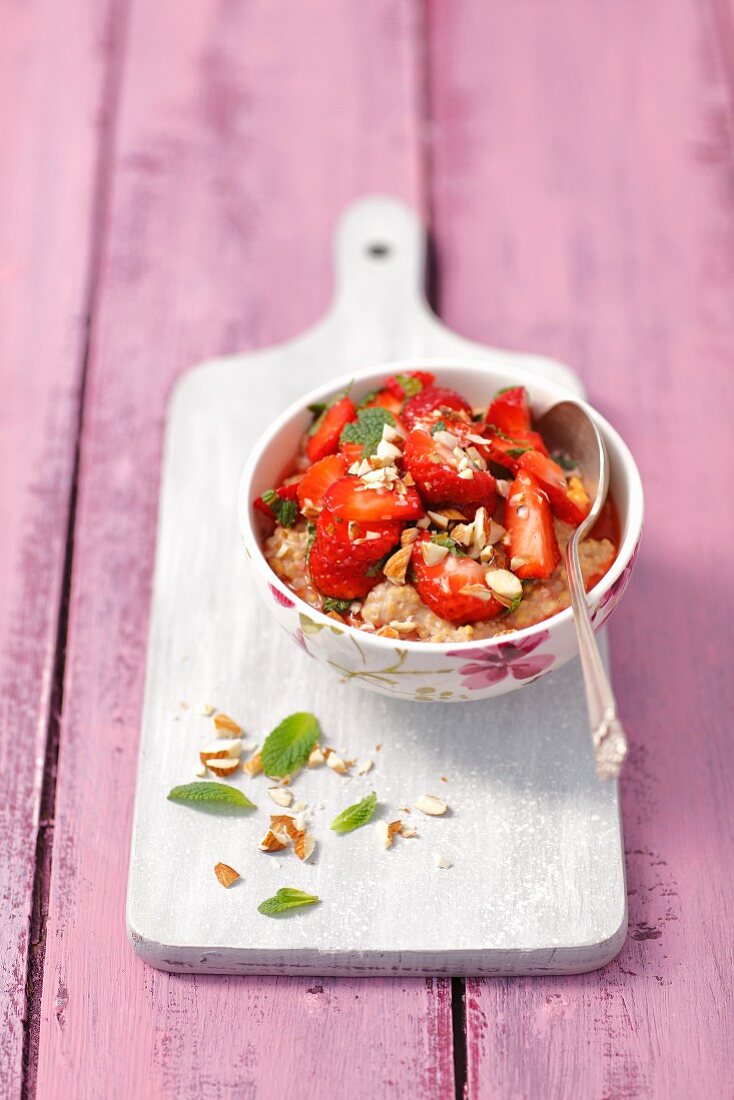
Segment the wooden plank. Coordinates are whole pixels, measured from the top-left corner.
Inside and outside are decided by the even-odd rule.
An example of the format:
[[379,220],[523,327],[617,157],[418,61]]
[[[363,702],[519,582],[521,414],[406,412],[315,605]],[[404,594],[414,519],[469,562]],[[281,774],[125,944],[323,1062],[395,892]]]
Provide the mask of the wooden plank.
[[105,134],[102,117],[113,45],[105,32],[114,4],[82,1],[70,7],[47,0],[30,0],[22,5],[4,5],[0,38],[0,186],[0,395],[0,511],[4,518],[0,547],[0,850],[0,896],[3,900],[0,1060],[0,1096],[16,1097],[21,1089],[27,962],[31,953],[31,987],[38,977],[35,959],[42,947],[29,932],[44,761],[53,695],[54,665],[86,339],[86,314],[93,253],[100,145]]
[[111,227],[93,336],[89,397],[83,437],[64,711],[39,1067],[39,1092],[45,1099],[180,1096],[320,1096],[336,1087],[352,1096],[444,1096],[452,1090],[449,983],[432,981],[363,981],[201,978],[154,973],[134,957],[124,935],[125,879],[141,705],[164,406],[174,380],[202,357],[274,342],[314,320],[330,298],[329,245],[334,219],[347,200],[366,190],[386,190],[417,200],[420,168],[416,134],[417,4],[381,1],[368,5],[265,3],[245,5],[138,1],[133,6],[118,134]]
[[[734,297],[731,107],[707,8],[682,2],[590,4],[580,0],[506,5],[438,0],[430,9],[436,224],[442,278],[441,311],[447,322],[475,338],[545,351],[579,365],[592,397],[633,446],[647,484],[648,516],[639,570],[611,631],[615,685],[632,737],[632,755],[623,783],[623,813],[628,852],[630,937],[618,960],[601,972],[578,979],[470,982],[467,999],[469,1096],[701,1097],[728,1095],[731,1087],[732,956],[728,898],[732,895],[732,715],[734,684],[727,665],[734,638],[728,598],[712,578],[727,575],[734,528],[727,478],[732,459]],[[681,455],[689,439],[705,439],[706,467]]]

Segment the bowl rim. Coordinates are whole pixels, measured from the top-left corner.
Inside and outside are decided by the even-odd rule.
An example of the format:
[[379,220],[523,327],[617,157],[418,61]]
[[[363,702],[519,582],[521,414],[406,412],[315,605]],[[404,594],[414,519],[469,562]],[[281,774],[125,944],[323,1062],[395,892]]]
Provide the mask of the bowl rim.
[[[639,470],[628,446],[613,426],[591,405],[571,389],[541,376],[534,370],[510,363],[506,367],[478,358],[459,357],[421,356],[393,360],[340,375],[317,386],[289,405],[261,434],[247,457],[239,482],[237,505],[240,532],[249,560],[265,582],[292,602],[296,610],[324,626],[333,626],[333,619],[304,601],[274,573],[264,556],[254,521],[251,484],[256,470],[272,440],[291,420],[307,411],[307,406],[333,394],[346,387],[410,370],[432,370],[447,374],[471,371],[488,374],[512,374],[532,392],[534,386],[544,389],[559,400],[571,399],[579,403],[593,418],[602,431],[607,443],[611,440],[624,466],[629,485],[628,528],[611,568],[587,595],[597,604],[616,582],[630,563],[641,538],[644,516],[644,494]],[[439,642],[387,638],[343,623],[344,632],[364,642],[368,640],[383,649],[394,651],[397,646],[408,651],[439,654],[459,648],[467,653],[473,648],[490,649],[532,637],[543,631],[560,630],[574,618],[572,608],[568,607],[534,624],[486,639]]]

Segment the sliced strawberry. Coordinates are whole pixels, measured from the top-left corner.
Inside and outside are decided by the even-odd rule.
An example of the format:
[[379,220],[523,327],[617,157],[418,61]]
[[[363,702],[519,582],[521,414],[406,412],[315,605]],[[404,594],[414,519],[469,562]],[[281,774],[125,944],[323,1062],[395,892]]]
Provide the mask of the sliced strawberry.
[[401,494],[397,490],[384,487],[371,488],[366,486],[360,478],[346,477],[333,484],[325,496],[325,507],[341,519],[353,520],[369,524],[393,520],[407,521],[421,518],[424,513],[420,498],[416,490],[411,487]]
[[395,395],[385,388],[367,396],[360,405],[360,408],[382,407],[387,409],[395,415],[399,415],[402,409],[403,403],[403,399]]
[[355,419],[357,415],[355,405],[348,396],[339,397],[319,415],[309,431],[306,447],[307,456],[312,463],[328,455],[336,453],[341,433],[346,424]]
[[399,400],[401,405],[406,398],[410,398],[426,388],[435,384],[435,377],[431,372],[423,371],[415,371],[390,377],[385,384],[385,388]]
[[399,541],[402,528],[402,524],[396,521],[370,524],[340,519],[331,512],[323,510],[317,520],[315,541],[326,558],[337,564],[357,565],[374,563],[386,555]]
[[361,462],[363,455],[363,444],[356,442],[340,441],[339,446],[339,455],[345,459],[345,468],[344,473],[346,473],[346,469],[353,464]]
[[560,560],[560,553],[554,529],[552,512],[548,498],[533,475],[525,470],[520,470],[511,487],[506,502],[504,524],[509,534],[510,557],[510,568],[521,579],[537,578],[546,579],[552,574]]
[[554,514],[564,522],[577,526],[587,517],[591,504],[579,479],[574,479],[577,484],[571,491],[561,467],[550,458],[535,451],[527,451],[519,458],[519,467],[533,475],[548,496]]
[[492,595],[485,582],[485,568],[470,557],[457,555],[450,551],[434,565],[427,565],[422,547],[432,543],[425,533],[415,543],[411,558],[416,589],[421,599],[436,615],[455,624],[460,625],[492,618],[503,612],[503,607]]
[[324,553],[316,542],[311,549],[309,557],[309,571],[314,584],[323,595],[341,599],[361,599],[382,579],[381,572],[370,570],[370,566],[366,564],[358,566],[332,562]]
[[471,407],[459,393],[449,388],[433,386],[428,386],[415,395],[409,398],[403,408],[402,416],[408,429],[412,428],[428,418],[430,419],[433,412],[443,407],[464,412],[470,419],[472,412]]
[[488,439],[489,455],[492,461],[509,469],[514,475],[519,467],[519,460],[525,452],[535,450],[542,455],[548,455],[546,446],[540,434],[532,430],[521,433],[517,438],[511,438],[501,433],[490,433]]
[[487,410],[486,421],[503,433],[514,438],[531,429],[531,415],[527,392],[524,387],[510,387],[498,392]]
[[496,506],[496,481],[490,472],[479,469],[472,469],[470,478],[462,477],[453,449],[440,439],[419,428],[415,428],[407,436],[404,448],[404,466],[413,478],[424,501],[436,505],[444,504],[485,506],[491,514]]
[[314,463],[306,472],[297,487],[298,501],[302,509],[309,506],[317,509],[322,507],[324,495],[332,484],[346,474],[347,461],[342,454],[328,456]]
[[[276,489],[275,493],[282,502],[293,502],[295,507],[283,507],[273,500],[267,503],[262,495],[253,501],[253,507],[269,518],[281,522],[285,518],[290,519],[284,526],[290,526],[295,519],[298,509],[298,501],[297,494],[299,482],[293,482]],[[271,490],[264,495],[270,496]]]

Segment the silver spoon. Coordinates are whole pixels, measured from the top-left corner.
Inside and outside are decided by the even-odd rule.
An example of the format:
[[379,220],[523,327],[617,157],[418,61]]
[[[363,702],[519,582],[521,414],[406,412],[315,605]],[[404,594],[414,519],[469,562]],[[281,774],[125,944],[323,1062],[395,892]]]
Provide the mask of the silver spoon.
[[597,426],[581,406],[572,401],[564,401],[555,405],[538,420],[537,427],[551,450],[557,449],[572,456],[578,465],[585,488],[593,502],[589,514],[574,532],[567,545],[565,555],[569,589],[576,628],[598,778],[605,780],[618,777],[628,751],[628,745],[624,729],[617,716],[615,700],[593,631],[579,561],[579,546],[598,518],[607,495],[609,484],[609,462],[605,443]]

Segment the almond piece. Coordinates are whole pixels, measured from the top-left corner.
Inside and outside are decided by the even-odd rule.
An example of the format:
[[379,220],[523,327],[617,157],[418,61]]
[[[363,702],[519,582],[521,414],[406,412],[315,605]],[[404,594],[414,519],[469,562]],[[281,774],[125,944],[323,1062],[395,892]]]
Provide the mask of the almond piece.
[[271,815],[271,829],[283,831],[286,839],[294,840],[299,833],[303,831],[303,828],[299,827],[303,822],[297,821],[293,816],[286,814],[280,815]]
[[260,752],[256,751],[243,765],[243,771],[251,777],[255,777],[263,771],[261,756]]
[[425,564],[430,567],[439,564],[449,553],[448,547],[428,541],[422,543],[420,548]]
[[386,579],[395,585],[403,585],[405,582],[408,564],[411,558],[412,548],[412,544],[407,544],[403,546],[388,559],[383,568]]
[[404,838],[412,838],[417,836],[417,829],[412,825],[405,824],[401,824],[400,831],[400,835]]
[[355,774],[358,776],[365,775],[373,768],[373,760],[368,758],[357,763],[355,770]]
[[327,766],[337,773],[342,775],[347,773],[347,766],[345,761],[337,754],[332,749],[328,754],[326,761]]
[[437,867],[441,869],[447,869],[452,866],[451,862],[444,856],[438,852],[434,852],[433,855],[434,862]]
[[410,527],[412,528],[407,528],[402,532],[400,541],[403,547],[411,545],[415,542],[418,537],[419,532],[417,527]]
[[393,844],[393,836],[390,832],[389,824],[383,820],[379,820],[375,823],[375,827],[381,846],[387,849]]
[[273,802],[282,807],[286,807],[290,806],[293,800],[293,792],[283,787],[271,787],[266,791]]
[[239,757],[225,757],[223,758],[208,758],[206,762],[207,768],[219,777],[226,777],[232,775],[240,765]]
[[276,825],[271,825],[271,827],[266,833],[260,842],[259,849],[268,852],[273,852],[285,849],[288,845],[288,837],[284,829]]
[[222,886],[228,888],[240,877],[238,872],[230,866],[220,862],[215,865],[214,870],[215,875]]
[[392,627],[388,625],[383,627],[377,631],[378,636],[393,639],[400,637],[399,632]]
[[303,831],[298,834],[295,839],[293,845],[296,856],[302,861],[307,861],[313,853],[315,846],[315,841],[311,833]]
[[485,583],[500,604],[508,608],[516,604],[522,597],[522,582],[511,571],[503,569],[488,569],[485,575]]
[[457,542],[463,546],[467,546],[471,545],[474,539],[474,535],[475,531],[473,523],[464,524],[458,524],[451,530],[451,537]]
[[322,765],[325,760],[324,754],[319,745],[317,745],[312,750],[308,758],[308,767],[313,768]]
[[241,735],[243,731],[237,722],[226,714],[220,712],[213,716],[213,724],[218,736],[223,737],[231,737]]
[[447,803],[437,796],[429,794],[425,794],[420,796],[415,802],[415,807],[423,813],[430,816],[438,816],[442,815],[447,811],[448,807]]
[[197,778],[204,778],[208,775],[208,770],[205,765],[203,765],[194,773]]
[[445,530],[449,525],[449,518],[444,513],[427,510],[427,514],[431,519],[435,525]]
[[243,741],[239,738],[216,742],[204,749],[200,750],[199,755],[202,764],[206,765],[208,759],[213,759],[240,756]]
[[395,836],[401,834],[402,824],[401,820],[398,819],[388,824],[388,834],[392,843]]

